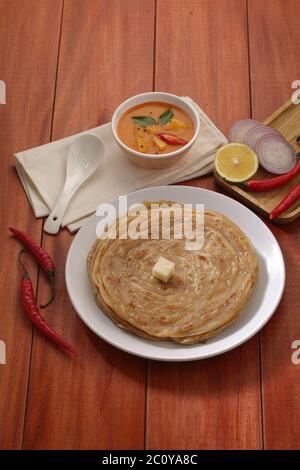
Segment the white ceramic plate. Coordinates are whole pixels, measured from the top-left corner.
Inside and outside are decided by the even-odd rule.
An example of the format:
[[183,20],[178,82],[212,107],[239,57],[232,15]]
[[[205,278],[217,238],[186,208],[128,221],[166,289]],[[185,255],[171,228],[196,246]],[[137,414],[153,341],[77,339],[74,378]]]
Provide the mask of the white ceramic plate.
[[[231,219],[242,229],[252,242],[259,258],[259,274],[256,286],[250,300],[238,320],[231,326],[212,339],[203,344],[185,346],[169,341],[150,341],[134,335],[119,328],[100,310],[95,301],[90,287],[87,272],[86,261],[88,252],[96,237],[96,225],[99,219],[94,216],[82,227],[75,237],[69,250],[66,266],[66,282],[68,291],[72,304],[82,320],[93,332],[109,343],[122,350],[145,358],[168,361],[185,361],[201,359],[221,354],[238,346],[246,341],[258,332],[268,322],[278,305],[283,293],[285,281],[285,269],[284,260],[279,245],[271,232],[263,222],[252,212],[244,206],[234,200],[219,193],[198,188],[182,186],[163,186],[136,191],[128,195],[128,205],[141,202],[145,200],[171,200],[184,203],[199,204],[204,204],[206,209],[218,211]],[[118,208],[118,200],[113,204]]]

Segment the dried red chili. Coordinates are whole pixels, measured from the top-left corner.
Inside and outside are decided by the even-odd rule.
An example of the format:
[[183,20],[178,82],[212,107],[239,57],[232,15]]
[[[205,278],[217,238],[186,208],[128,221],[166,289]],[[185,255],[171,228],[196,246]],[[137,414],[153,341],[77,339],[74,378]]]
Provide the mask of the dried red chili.
[[172,134],[164,133],[156,133],[155,135],[165,142],[170,145],[184,145],[188,143],[188,141],[177,136]]
[[55,296],[55,266],[53,261],[49,254],[40,246],[32,239],[28,237],[25,233],[15,228],[9,227],[9,229],[18,240],[27,248],[30,253],[34,256],[38,263],[46,274],[50,282],[51,286],[51,298],[46,304],[40,305],[41,308],[45,308],[54,300]]
[[21,250],[19,257],[19,262],[23,273],[23,277],[21,283],[21,298],[23,307],[25,312],[27,316],[36,327],[46,336],[54,343],[60,347],[72,353],[76,352],[74,348],[59,335],[52,327],[47,324],[45,320],[40,313],[38,308],[36,304],[32,283],[30,279],[29,274],[21,260],[21,256],[26,250]]

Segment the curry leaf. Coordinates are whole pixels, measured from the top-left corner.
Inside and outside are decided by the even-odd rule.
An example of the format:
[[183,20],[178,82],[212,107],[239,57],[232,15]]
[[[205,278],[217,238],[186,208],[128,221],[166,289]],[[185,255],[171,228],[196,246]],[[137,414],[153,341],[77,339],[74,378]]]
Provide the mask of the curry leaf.
[[152,117],[148,116],[133,116],[132,118],[134,122],[143,127],[151,126],[156,124],[156,120]]
[[174,114],[171,108],[169,108],[161,114],[159,118],[159,122],[161,125],[165,124],[172,118]]

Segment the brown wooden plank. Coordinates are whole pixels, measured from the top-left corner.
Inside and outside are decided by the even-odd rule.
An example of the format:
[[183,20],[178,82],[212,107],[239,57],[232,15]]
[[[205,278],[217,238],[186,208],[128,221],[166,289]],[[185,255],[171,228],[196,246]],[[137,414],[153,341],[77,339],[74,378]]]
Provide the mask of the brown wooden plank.
[[[299,433],[300,423],[300,385],[299,366],[293,364],[291,360],[292,351],[291,346],[292,342],[300,338],[300,318],[298,313],[300,308],[299,290],[297,285],[300,275],[300,256],[299,247],[300,221],[298,220],[285,227],[270,227],[280,244],[285,258],[287,273],[286,289],[283,300],[275,315],[262,332],[262,369],[263,391],[264,429],[265,447],[271,449],[300,449],[300,437]],[[291,84],[294,80],[299,79],[300,61],[299,55],[300,37],[299,22],[297,17],[298,1],[294,0],[261,2],[260,0],[250,0],[249,5],[249,23],[253,117],[259,119],[273,111],[291,96],[292,91]]]
[[[153,449],[168,448],[180,449],[197,448],[209,449],[214,448],[261,448],[260,390],[258,336],[245,345],[224,355],[208,360],[184,364],[150,363],[149,375],[147,437],[147,448]],[[221,0],[173,1],[171,9],[168,1],[158,0],[157,11],[156,74],[155,81],[156,89],[167,90],[182,95],[189,95],[195,99],[225,133],[233,121],[249,115],[249,83],[247,49],[246,4],[239,0]],[[215,189],[212,176],[188,183],[192,185]]]
[[[123,353],[103,342],[86,329],[75,313],[68,298],[64,282],[64,266],[67,252],[72,237],[65,231],[54,237],[44,236],[45,247],[53,254],[58,266],[58,293],[56,302],[47,312],[47,316],[58,330],[78,348],[78,358],[72,360],[50,346],[37,334],[34,339],[34,343],[26,425],[25,448],[64,448],[68,449],[79,448],[142,448],[144,444],[144,414],[146,361]],[[53,140],[108,121],[116,105],[130,95],[147,90],[151,90],[153,77],[154,5],[154,1],[130,0],[126,2],[115,0],[89,0],[88,5],[80,0],[66,0],[64,5],[62,34],[55,108]],[[42,293],[46,296],[46,288],[42,287]]]
[[293,90],[291,86],[293,81],[299,78],[299,55],[300,33],[297,18],[297,11],[300,3],[296,0],[269,0],[265,2],[258,0],[248,0],[250,49],[252,105],[253,116],[257,119],[264,119],[272,113],[291,97]]
[[[0,152],[1,156],[0,181],[1,223],[2,240],[0,246],[1,265],[0,276],[1,289],[0,316],[0,339],[6,342],[7,352],[7,365],[0,365],[0,449],[19,449],[22,444],[23,429],[32,336],[32,327],[23,314],[19,299],[20,272],[17,265],[17,257],[20,250],[20,245],[8,237],[8,226],[16,226],[28,233],[39,241],[41,230],[41,221],[35,221],[21,185],[12,166],[12,154],[17,151],[42,144],[48,141],[50,136],[56,67],[58,54],[58,43],[61,13],[61,0],[43,0],[41,8],[36,8],[35,2],[20,0],[0,0],[0,79],[6,82],[6,105],[0,105]],[[37,270],[35,264],[28,260],[27,264],[35,285]]]

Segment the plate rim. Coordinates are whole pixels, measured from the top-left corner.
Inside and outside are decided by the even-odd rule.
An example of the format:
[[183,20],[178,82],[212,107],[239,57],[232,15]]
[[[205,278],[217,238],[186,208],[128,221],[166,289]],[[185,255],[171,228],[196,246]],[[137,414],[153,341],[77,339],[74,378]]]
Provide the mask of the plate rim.
[[[72,306],[83,323],[95,334],[104,341],[122,351],[145,359],[166,362],[190,362],[199,360],[203,360],[220,355],[224,354],[240,346],[248,341],[264,328],[275,312],[282,299],[285,287],[286,279],[286,273],[285,262],[281,248],[277,240],[270,229],[256,214],[243,204],[229,196],[204,188],[186,185],[160,185],[141,189],[127,193],[127,197],[130,195],[137,195],[149,190],[159,190],[168,188],[186,190],[194,190],[207,193],[212,193],[228,200],[232,203],[240,206],[260,223],[273,239],[280,257],[282,278],[282,285],[278,296],[273,308],[265,318],[251,331],[233,344],[223,347],[221,351],[213,351],[204,355],[197,356],[196,354],[190,357],[177,357],[174,349],[174,357],[165,357],[158,354],[155,357],[150,354],[132,350],[132,348],[121,345],[110,338],[103,335],[84,317],[76,306],[76,301],[74,300],[72,290],[69,284],[68,269],[70,263],[72,251],[79,233],[83,230],[85,230],[88,225],[93,223],[97,217],[95,213],[85,222],[75,235],[68,249],[65,267],[65,279],[67,290]],[[142,341],[150,341],[143,338],[132,335]],[[113,328],[119,328],[113,321],[112,323]],[[124,330],[124,333],[131,335],[133,333]],[[112,204],[116,203],[118,199],[115,199]],[[100,309],[100,313],[105,314]]]

